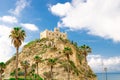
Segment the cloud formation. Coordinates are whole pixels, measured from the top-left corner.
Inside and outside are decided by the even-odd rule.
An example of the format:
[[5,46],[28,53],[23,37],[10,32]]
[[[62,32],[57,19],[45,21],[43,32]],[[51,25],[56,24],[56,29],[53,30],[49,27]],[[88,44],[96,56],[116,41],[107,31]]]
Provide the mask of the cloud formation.
[[9,38],[9,36],[11,28],[9,28],[9,27],[4,25],[0,25],[0,61],[3,61],[4,62],[8,60],[13,54],[13,51],[15,50],[13,50],[10,42],[11,42]]
[[[50,8],[49,8],[52,12],[53,14],[58,15],[62,17],[62,16],[66,15],[66,14],[69,10],[71,8],[71,4],[68,2],[67,2],[64,4],[57,3],[56,6],[50,6]],[[59,6],[59,10],[58,8]]]
[[95,72],[103,72],[103,70],[106,66],[108,70],[108,72],[120,72],[120,56],[116,56],[108,58],[105,58],[100,55],[89,55],[88,58],[88,63]]
[[26,0],[17,0],[15,9],[10,9],[10,13],[11,13],[17,16],[21,13],[21,11],[29,5],[29,2]]
[[2,16],[1,18],[0,16],[0,21],[8,23],[17,23],[18,22],[16,18],[17,17],[11,16]]
[[25,23],[21,23],[21,26],[27,29],[33,31],[35,31],[40,30],[38,28],[35,24]]
[[115,0],[117,1],[111,0],[86,0],[88,1],[80,0],[72,0],[72,2],[67,2],[63,4],[59,3],[58,3],[55,5],[50,6],[50,9],[49,9],[53,14],[58,16],[60,17],[60,21],[58,22],[58,26],[61,27],[67,27],[73,30],[86,30],[88,33],[89,34],[102,37],[106,39],[111,39],[116,42],[120,42],[120,35],[119,37],[120,31],[120,0]]

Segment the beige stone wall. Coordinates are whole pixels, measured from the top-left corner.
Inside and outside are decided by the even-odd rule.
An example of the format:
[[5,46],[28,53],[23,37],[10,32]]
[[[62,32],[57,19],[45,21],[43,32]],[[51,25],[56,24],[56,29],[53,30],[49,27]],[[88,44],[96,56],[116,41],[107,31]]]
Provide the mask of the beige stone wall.
[[67,34],[59,31],[59,28],[54,28],[54,31],[52,31],[46,30],[40,33],[40,38],[43,39],[41,38],[46,38],[53,39],[61,37],[61,38],[66,39],[67,39]]

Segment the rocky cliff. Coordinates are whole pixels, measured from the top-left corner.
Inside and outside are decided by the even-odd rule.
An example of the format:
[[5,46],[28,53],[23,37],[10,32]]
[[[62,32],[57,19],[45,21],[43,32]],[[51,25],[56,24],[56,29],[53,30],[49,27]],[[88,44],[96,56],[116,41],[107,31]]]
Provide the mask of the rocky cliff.
[[[44,39],[38,39],[34,41],[29,42],[28,44],[24,46],[22,50],[19,54],[19,72],[24,72],[20,63],[22,61],[23,61],[27,60],[30,64],[27,72],[29,77],[30,71],[32,67],[35,63],[34,57],[37,55],[38,56],[42,57],[42,62],[39,63],[38,68],[39,68],[38,70],[39,74],[43,79],[48,80],[49,80],[50,76],[50,70],[51,70],[49,65],[47,61],[49,59],[53,59],[51,58],[57,59],[57,61],[54,65],[52,70],[53,72],[53,79],[56,80],[67,80],[68,71],[67,70],[67,66],[69,65],[70,80],[85,80],[86,77],[87,79],[88,80],[96,80],[96,76],[91,69],[85,60],[85,58],[83,54],[81,54],[80,50],[78,48],[75,44],[70,42],[69,40],[65,40],[61,38],[55,39],[49,40],[51,39],[42,38]],[[4,78],[10,78],[15,69],[15,56],[6,62],[7,65],[5,71]],[[65,47],[70,47],[71,49],[73,54],[71,56],[70,54],[70,59],[68,63],[67,60],[67,59],[63,52],[64,48]],[[35,68],[35,72],[36,74],[36,70]]]

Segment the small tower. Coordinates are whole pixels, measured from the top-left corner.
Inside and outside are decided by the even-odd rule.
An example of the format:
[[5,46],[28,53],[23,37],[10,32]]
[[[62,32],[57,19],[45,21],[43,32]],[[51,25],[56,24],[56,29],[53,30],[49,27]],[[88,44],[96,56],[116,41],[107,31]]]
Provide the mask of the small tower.
[[54,28],[54,32],[60,32],[59,28]]

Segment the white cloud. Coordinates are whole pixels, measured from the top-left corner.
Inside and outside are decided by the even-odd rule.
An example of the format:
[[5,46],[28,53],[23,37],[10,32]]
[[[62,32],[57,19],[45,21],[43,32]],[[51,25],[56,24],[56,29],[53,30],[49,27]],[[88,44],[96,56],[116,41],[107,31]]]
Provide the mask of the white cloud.
[[25,23],[26,24],[21,23],[21,27],[22,26],[27,29],[32,31],[36,31],[39,30],[37,26],[35,24]]
[[[71,8],[71,4],[67,2],[68,3],[62,4],[58,3],[58,4],[55,5],[57,6],[50,6],[49,10],[50,8],[50,12],[51,11],[53,12],[51,13],[61,16],[67,15],[66,14],[69,10]],[[59,8],[59,9],[58,10],[58,8]]]
[[120,0],[115,0],[117,1],[111,0],[87,0],[85,4],[82,0],[72,0],[71,4],[70,2],[63,3],[65,4],[58,3],[55,5],[50,6],[50,11],[54,14],[60,16],[61,20],[58,22],[58,26],[63,27],[68,27],[73,30],[83,30],[83,29],[88,31],[88,35],[89,34],[102,37],[106,39],[112,39],[113,41],[120,42],[120,35],[119,37],[120,31]]
[[18,16],[24,8],[27,8],[25,7],[29,5],[29,2],[26,0],[17,0],[16,4],[16,8],[14,9],[10,9],[10,13],[11,13]]
[[1,18],[0,16],[0,21],[8,23],[17,23],[18,22],[16,18],[17,17],[11,16],[2,16]]
[[8,60],[14,53],[13,52],[14,50],[12,46],[11,45],[11,40],[9,39],[9,35],[11,30],[12,29],[4,25],[0,25],[0,62],[4,62]]
[[119,66],[120,68],[120,56],[115,57],[117,56],[113,57],[105,58],[99,55],[89,55],[88,58],[88,63],[95,72],[103,72],[103,70],[106,66],[109,72],[119,72],[120,70]]

